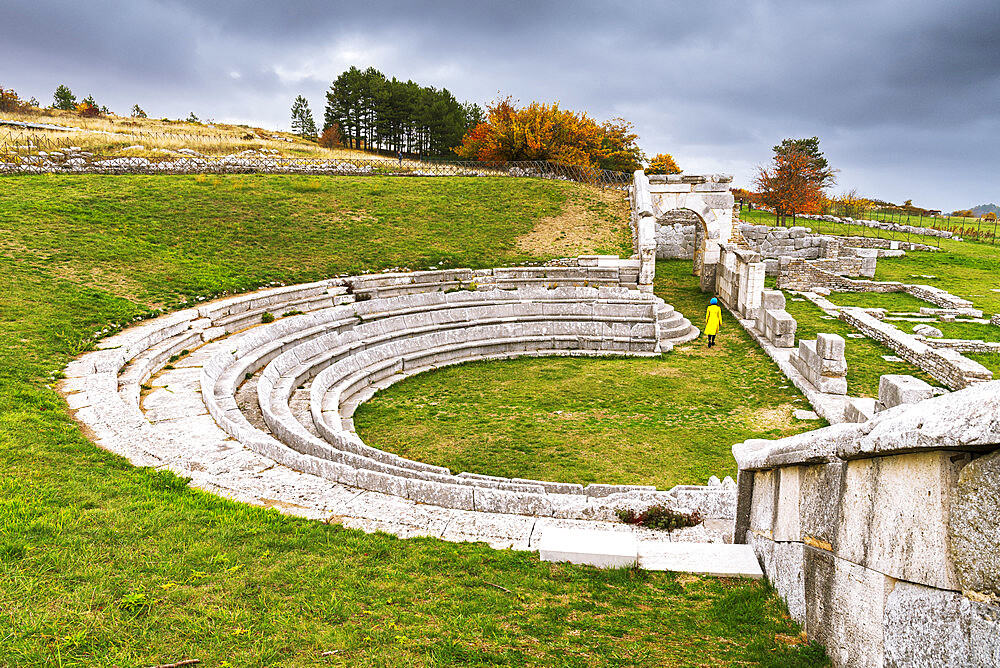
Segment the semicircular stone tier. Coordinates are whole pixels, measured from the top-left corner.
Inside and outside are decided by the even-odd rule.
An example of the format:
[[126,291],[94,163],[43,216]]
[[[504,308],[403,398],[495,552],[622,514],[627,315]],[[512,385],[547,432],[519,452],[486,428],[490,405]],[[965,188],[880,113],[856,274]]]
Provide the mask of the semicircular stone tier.
[[[199,486],[242,500],[274,504],[284,510],[315,517],[362,518],[365,526],[401,533],[438,533],[455,523],[459,537],[484,538],[497,545],[532,540],[534,517],[566,522],[613,522],[616,508],[643,508],[656,504],[701,512],[704,517],[732,521],[735,501],[733,485],[679,486],[667,491],[640,485],[578,484],[488,476],[415,461],[366,445],[353,430],[353,410],[377,391],[417,373],[464,361],[550,355],[604,355],[657,356],[700,332],[661,298],[623,286],[608,271],[592,276],[587,268],[538,267],[472,271],[454,270],[358,276],[272,289],[220,300],[152,320],[101,341],[98,349],[69,364],[62,388],[77,418],[91,429],[98,444],[141,465],[163,467],[195,479]],[[521,528],[488,528],[500,521]]]

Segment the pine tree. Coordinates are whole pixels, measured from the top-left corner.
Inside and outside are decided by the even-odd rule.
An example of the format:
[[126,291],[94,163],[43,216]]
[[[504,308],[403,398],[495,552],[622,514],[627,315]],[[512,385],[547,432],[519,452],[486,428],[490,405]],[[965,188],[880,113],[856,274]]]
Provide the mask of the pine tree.
[[75,96],[67,86],[63,85],[59,85],[55,90],[54,95],[54,108],[68,111],[73,110],[76,106],[76,100]]
[[294,101],[291,110],[291,123],[292,131],[304,138],[313,139],[317,138],[317,131],[313,116],[307,100],[302,95],[298,95]]

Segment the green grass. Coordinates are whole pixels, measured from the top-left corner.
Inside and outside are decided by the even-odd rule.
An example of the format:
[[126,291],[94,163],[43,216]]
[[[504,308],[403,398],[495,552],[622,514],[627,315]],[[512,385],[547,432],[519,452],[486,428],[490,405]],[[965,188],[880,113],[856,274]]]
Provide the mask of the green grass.
[[981,364],[985,367],[993,372],[994,379],[1000,379],[1000,353],[964,353],[965,356]]
[[793,301],[792,295],[786,295],[786,309],[797,321],[796,339],[815,339],[818,333],[829,333],[838,334],[846,339],[845,353],[848,366],[847,378],[849,396],[878,397],[879,377],[884,374],[903,374],[912,375],[936,386],[941,385],[919,368],[907,362],[891,362],[883,359],[882,355],[897,355],[893,350],[868,338],[854,338],[847,336],[858,332],[854,327],[838,319],[825,319],[823,310],[808,301]]
[[981,340],[989,342],[1000,342],[1000,327],[994,325],[983,323],[961,322],[935,322],[931,325],[941,330],[945,338],[976,340]]
[[310,665],[689,665],[702,664],[823,665],[822,650],[787,641],[798,632],[773,592],[759,583],[635,571],[607,571],[540,563],[535,555],[425,539],[401,540],[288,517],[190,489],[180,477],[134,467],[91,444],[71,418],[64,402],[49,386],[55,373],[109,323],[127,322],[158,305],[173,306],[223,292],[393,266],[492,265],[526,258],[514,240],[589,191],[573,184],[499,179],[367,179],[245,176],[209,177],[37,177],[5,178],[0,189],[0,665],[141,666],[197,657],[203,666]]
[[937,308],[937,306],[906,293],[846,292],[834,292],[827,298],[838,306],[847,306],[869,308],[883,308],[891,312],[918,313],[920,308]]
[[[928,237],[924,239],[913,237],[914,241],[941,247],[939,252],[909,252],[901,258],[878,258],[875,280],[934,285],[956,295],[973,301],[976,307],[988,314],[1000,312],[1000,292],[992,292],[992,289],[1000,289],[1000,274],[996,271],[1000,261],[1000,244],[978,242],[970,240],[958,241]],[[859,227],[825,223],[818,224],[814,221],[798,221],[803,225],[824,233],[846,234],[860,236]],[[774,216],[765,212],[749,212],[745,210],[740,216],[749,223],[774,225]],[[865,229],[865,236],[872,236],[875,231]],[[885,231],[878,231],[882,236],[886,237]],[[925,274],[936,278],[927,279]]]
[[[543,358],[471,363],[422,374],[395,384],[358,408],[354,425],[367,443],[421,461],[482,474],[582,483],[651,484],[665,489],[678,484],[703,484],[709,476],[737,475],[730,447],[749,438],[781,438],[826,424],[793,420],[792,411],[806,402],[767,356],[735,321],[727,320],[714,349],[707,350],[704,337],[656,359],[601,359]],[[711,295],[700,293],[687,260],[658,262],[656,292],[700,326]]]

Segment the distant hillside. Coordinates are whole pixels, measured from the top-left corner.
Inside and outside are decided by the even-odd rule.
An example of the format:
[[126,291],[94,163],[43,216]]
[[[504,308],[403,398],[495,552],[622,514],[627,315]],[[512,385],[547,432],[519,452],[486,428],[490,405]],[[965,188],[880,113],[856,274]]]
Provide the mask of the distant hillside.
[[992,204],[983,204],[971,208],[971,210],[976,217],[981,217],[987,213],[992,212],[1000,216],[1000,206],[990,203]]

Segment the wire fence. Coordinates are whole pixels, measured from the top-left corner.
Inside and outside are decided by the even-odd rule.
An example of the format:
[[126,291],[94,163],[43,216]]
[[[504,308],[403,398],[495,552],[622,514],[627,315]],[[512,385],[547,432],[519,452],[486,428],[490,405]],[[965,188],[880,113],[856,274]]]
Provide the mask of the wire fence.
[[[485,162],[402,156],[374,156],[347,151],[322,157],[286,156],[276,149],[255,147],[219,155],[211,155],[191,148],[147,150],[145,145],[134,147],[147,155],[128,155],[127,144],[147,139],[146,143],[155,146],[160,136],[139,133],[122,135],[115,133],[104,146],[71,146],[72,139],[14,131],[0,132],[0,175],[53,173],[58,174],[246,174],[251,173],[278,174],[350,175],[519,177],[562,180],[624,190],[631,184],[632,174],[545,161]],[[229,137],[162,135],[178,142],[238,149],[240,144]]]

